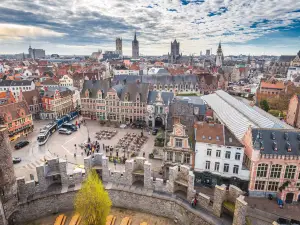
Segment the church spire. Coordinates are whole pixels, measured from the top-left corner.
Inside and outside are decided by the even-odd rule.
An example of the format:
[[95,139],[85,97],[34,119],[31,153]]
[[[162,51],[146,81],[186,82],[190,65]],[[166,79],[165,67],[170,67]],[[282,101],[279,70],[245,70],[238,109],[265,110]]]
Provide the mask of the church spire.
[[135,30],[134,41],[137,41],[136,32]]

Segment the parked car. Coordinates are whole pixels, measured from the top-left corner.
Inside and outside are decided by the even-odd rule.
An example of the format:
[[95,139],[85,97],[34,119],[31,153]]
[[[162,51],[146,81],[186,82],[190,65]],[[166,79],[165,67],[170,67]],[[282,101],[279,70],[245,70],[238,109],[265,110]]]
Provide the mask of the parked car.
[[24,147],[30,143],[27,141],[21,141],[19,142],[15,145],[15,149],[20,149]]
[[21,158],[17,157],[13,157],[13,164],[16,164],[21,162]]
[[152,131],[152,135],[156,135],[158,133],[158,129],[156,128],[155,127]]
[[69,130],[64,128],[61,128],[58,130],[60,134],[65,134],[69,135],[73,132]]

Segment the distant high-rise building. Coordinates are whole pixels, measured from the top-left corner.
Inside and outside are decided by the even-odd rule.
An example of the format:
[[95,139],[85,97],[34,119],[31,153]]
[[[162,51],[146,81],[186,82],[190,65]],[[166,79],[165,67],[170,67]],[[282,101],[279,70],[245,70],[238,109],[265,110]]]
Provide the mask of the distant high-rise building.
[[45,50],[41,49],[35,49],[31,48],[31,47],[30,45],[28,50],[29,56],[29,58],[34,59],[46,58],[45,57]]
[[176,63],[178,58],[180,57],[180,44],[175,38],[174,42],[171,42],[171,55],[169,55],[169,62],[172,63]]
[[218,67],[222,67],[223,61],[223,57],[224,59],[222,50],[221,46],[221,42],[220,42],[218,47],[216,59],[216,66]]
[[136,32],[135,31],[134,40],[132,42],[132,57],[134,58],[138,58],[139,56],[139,43],[136,36]]
[[116,53],[120,55],[121,57],[122,53],[122,38],[116,38]]
[[206,51],[206,56],[210,56],[210,50],[208,48]]

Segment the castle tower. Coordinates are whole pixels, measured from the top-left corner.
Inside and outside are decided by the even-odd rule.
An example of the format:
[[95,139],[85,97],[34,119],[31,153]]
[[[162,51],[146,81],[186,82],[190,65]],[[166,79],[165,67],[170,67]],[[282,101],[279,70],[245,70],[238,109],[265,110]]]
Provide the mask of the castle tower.
[[120,55],[121,57],[122,55],[122,38],[116,38],[116,53]]
[[12,159],[12,152],[9,141],[7,128],[0,124],[0,225],[6,225],[8,219],[14,211],[17,204],[17,186]]
[[132,42],[132,58],[138,58],[139,56],[139,43],[136,36],[136,32],[135,31],[134,40]]
[[218,47],[216,59],[216,66],[218,67],[222,67],[223,61],[223,54],[221,46],[221,42],[220,42]]

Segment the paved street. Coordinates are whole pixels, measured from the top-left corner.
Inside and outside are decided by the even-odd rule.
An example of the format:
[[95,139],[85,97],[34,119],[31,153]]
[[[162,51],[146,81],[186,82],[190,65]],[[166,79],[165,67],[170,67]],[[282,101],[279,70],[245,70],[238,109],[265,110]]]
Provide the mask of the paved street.
[[[135,133],[139,135],[141,134],[141,129],[122,129],[110,127],[104,127],[95,121],[86,121],[88,126],[82,126],[78,131],[73,133],[70,135],[62,135],[57,132],[52,135],[44,146],[39,146],[36,139],[40,129],[42,127],[50,121],[35,121],[34,126],[34,132],[29,135],[26,139],[30,141],[30,145],[18,150],[13,150],[13,156],[22,158],[22,162],[18,164],[15,164],[16,177],[23,176],[28,180],[30,179],[30,174],[34,175],[36,180],[36,174],[35,167],[44,162],[44,158],[48,159],[56,157],[67,159],[68,163],[68,172],[70,172],[78,165],[83,165],[83,157],[81,155],[82,150],[77,146],[77,155],[75,159],[74,155],[75,149],[74,144],[78,145],[81,143],[86,142],[88,138],[88,134],[90,135],[91,141],[95,141],[95,133],[101,130],[117,130],[119,133],[110,140],[100,140],[101,152],[103,151],[102,144],[112,146],[116,145],[120,138],[121,138],[127,133]],[[139,155],[141,157],[144,151],[146,159],[153,150],[155,136],[149,135],[146,131],[143,135],[148,136],[147,142],[143,145]],[[160,160],[150,160],[153,166],[153,171],[159,171],[162,161]],[[116,169],[113,163],[109,163],[109,167],[113,170],[124,170],[124,164],[117,164]],[[119,152],[119,156],[123,156],[123,154]]]

